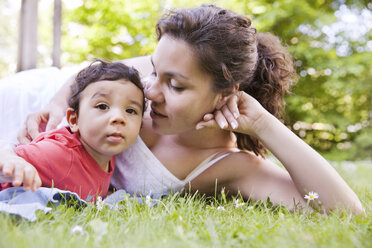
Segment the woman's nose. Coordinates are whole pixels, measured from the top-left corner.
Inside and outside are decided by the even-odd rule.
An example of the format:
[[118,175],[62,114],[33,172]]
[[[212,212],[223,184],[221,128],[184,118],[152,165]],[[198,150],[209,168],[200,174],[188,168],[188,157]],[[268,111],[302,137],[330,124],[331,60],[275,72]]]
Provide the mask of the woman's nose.
[[155,102],[163,102],[164,100],[164,96],[162,90],[161,83],[158,77],[152,77],[151,80],[150,78],[146,84],[145,91],[145,97],[149,100]]

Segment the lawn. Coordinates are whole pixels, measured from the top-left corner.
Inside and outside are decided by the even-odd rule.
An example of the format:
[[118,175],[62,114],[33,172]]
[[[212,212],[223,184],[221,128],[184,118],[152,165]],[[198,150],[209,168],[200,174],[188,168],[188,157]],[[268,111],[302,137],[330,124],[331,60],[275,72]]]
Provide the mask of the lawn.
[[226,200],[223,196],[208,198],[198,195],[181,197],[176,194],[163,200],[153,207],[128,200],[123,202],[118,209],[111,210],[106,207],[99,211],[93,203],[82,209],[77,209],[63,205],[58,206],[49,215],[38,214],[38,219],[35,223],[10,217],[4,214],[0,214],[0,228],[1,232],[0,247],[136,247],[290,247],[372,247],[372,162],[364,162],[350,163],[346,162],[333,164],[340,173],[359,196],[366,210],[366,216],[352,216],[348,213],[332,213],[327,216],[316,213],[308,215],[298,212],[292,213],[283,208],[273,208],[265,203],[244,203],[238,198]]

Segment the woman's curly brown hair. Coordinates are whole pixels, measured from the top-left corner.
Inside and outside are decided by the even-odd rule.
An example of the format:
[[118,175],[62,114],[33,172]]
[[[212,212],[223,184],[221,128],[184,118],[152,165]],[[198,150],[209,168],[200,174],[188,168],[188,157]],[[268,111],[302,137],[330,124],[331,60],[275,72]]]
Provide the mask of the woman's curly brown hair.
[[[239,85],[239,90],[244,91],[259,101],[262,106],[275,116],[280,119],[282,110],[284,106],[284,95],[289,91],[290,87],[297,79],[291,55],[281,43],[279,38],[269,33],[257,33],[255,28],[251,27],[251,21],[247,16],[239,15],[228,9],[223,9],[213,5],[204,5],[194,9],[184,9],[177,11],[171,11],[157,22],[156,30],[159,41],[164,34],[185,41],[192,47],[194,53],[199,61],[199,66],[212,77],[215,91],[229,94],[235,85]],[[235,132],[237,139],[238,148],[252,151],[256,154],[263,156],[266,150],[262,143],[257,138]]]

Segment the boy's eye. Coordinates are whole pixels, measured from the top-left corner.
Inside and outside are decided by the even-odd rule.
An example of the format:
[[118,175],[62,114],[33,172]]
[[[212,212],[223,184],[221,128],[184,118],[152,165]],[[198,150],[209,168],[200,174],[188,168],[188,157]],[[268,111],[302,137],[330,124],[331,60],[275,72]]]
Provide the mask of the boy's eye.
[[126,112],[130,114],[137,115],[138,114],[136,110],[131,108],[127,109]]
[[109,108],[107,104],[101,103],[99,104],[97,104],[96,107],[97,108],[101,110],[107,110]]

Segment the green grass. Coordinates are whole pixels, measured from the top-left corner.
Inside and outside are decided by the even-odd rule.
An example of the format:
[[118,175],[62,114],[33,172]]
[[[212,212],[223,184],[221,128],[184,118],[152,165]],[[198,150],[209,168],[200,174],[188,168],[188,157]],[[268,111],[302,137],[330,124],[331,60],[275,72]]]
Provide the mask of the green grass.
[[[237,208],[233,199],[226,201],[224,197],[208,198],[197,195],[181,197],[174,195],[164,199],[155,207],[149,207],[145,204],[140,204],[130,201],[125,201],[120,206],[121,210],[109,210],[106,206],[102,211],[98,211],[93,204],[83,209],[78,210],[62,205],[58,206],[49,215],[38,214],[38,220],[31,223],[27,221],[14,218],[4,214],[0,214],[0,228],[1,232],[0,247],[135,247],[283,247],[372,247],[372,162],[359,162],[355,164],[349,164],[344,162],[333,165],[341,174],[358,195],[366,209],[366,216],[353,216],[346,212],[342,213],[334,213],[327,216],[316,213],[308,215],[299,212],[291,213],[284,208],[271,208],[265,203],[249,203]],[[72,228],[79,224],[83,229],[83,233],[71,233]],[[223,206],[225,210],[217,209]]]

